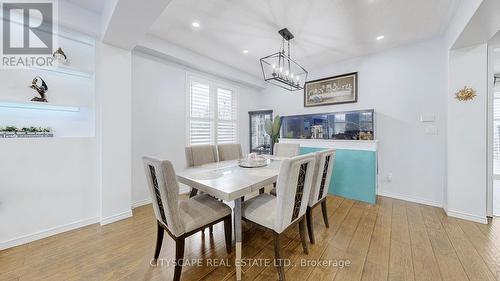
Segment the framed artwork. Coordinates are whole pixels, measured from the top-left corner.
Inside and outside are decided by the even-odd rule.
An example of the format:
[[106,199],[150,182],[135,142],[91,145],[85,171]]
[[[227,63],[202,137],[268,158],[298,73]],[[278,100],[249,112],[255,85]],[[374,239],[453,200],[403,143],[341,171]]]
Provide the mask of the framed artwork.
[[339,104],[349,103],[353,103],[357,102],[358,93],[357,84],[357,72],[345,74],[306,82],[304,89],[304,106],[308,107]]

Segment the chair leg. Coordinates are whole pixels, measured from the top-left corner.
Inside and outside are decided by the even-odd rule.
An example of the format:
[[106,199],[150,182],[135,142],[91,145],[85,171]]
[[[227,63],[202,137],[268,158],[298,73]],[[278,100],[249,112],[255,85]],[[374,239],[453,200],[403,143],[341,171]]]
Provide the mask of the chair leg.
[[309,239],[311,244],[315,244],[315,240],[313,226],[312,215],[312,211],[311,207],[308,206],[306,212],[307,227]]
[[323,218],[326,228],[329,228],[329,224],[328,219],[327,210],[326,199],[324,199],[321,204],[322,214],[323,214]]
[[284,267],[283,263],[284,263],[281,252],[281,235],[273,231],[274,240],[275,260],[275,265],[276,263],[278,273],[279,281],[285,281],[285,276]]
[[209,233],[212,234],[213,234],[213,225],[209,226]]
[[176,258],[173,281],[179,281],[181,276],[182,270],[182,266],[184,262],[183,257],[184,259],[184,252],[185,238],[181,237],[176,239]]
[[228,254],[231,253],[232,249],[232,231],[231,214],[224,219],[224,230],[225,236],[226,250]]
[[299,224],[299,232],[303,249],[304,253],[307,254],[308,254],[308,247],[306,239],[305,228],[305,219],[304,217],[300,219]]
[[196,196],[198,192],[198,190],[194,188],[192,188],[189,195],[190,198]]
[[154,260],[156,261],[158,258],[161,250],[164,234],[164,230],[160,223],[160,222],[157,221],[157,235],[156,246],[154,254]]

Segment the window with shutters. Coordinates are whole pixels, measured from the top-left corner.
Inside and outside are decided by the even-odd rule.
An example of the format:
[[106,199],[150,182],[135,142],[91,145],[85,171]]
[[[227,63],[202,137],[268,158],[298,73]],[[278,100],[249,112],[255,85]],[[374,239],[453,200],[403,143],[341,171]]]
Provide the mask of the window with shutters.
[[237,116],[237,95],[235,90],[212,81],[190,77],[188,85],[188,145],[206,144],[237,143],[238,139]]

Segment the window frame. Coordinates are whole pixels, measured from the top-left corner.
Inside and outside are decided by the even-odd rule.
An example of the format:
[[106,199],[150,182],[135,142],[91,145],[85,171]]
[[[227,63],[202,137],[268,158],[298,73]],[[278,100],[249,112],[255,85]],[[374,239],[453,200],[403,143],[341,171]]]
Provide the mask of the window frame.
[[209,86],[209,119],[213,124],[213,132],[211,132],[211,136],[210,145],[218,145],[218,125],[219,121],[218,112],[218,101],[217,96],[218,89],[228,90],[232,92],[236,103],[235,110],[235,115],[236,119],[234,120],[236,137],[235,138],[235,143],[239,143],[240,138],[239,133],[240,126],[239,125],[240,116],[239,107],[239,88],[226,82],[217,79],[206,77],[200,75],[188,73],[186,76],[185,90],[186,94],[186,116],[185,114],[186,119],[185,142],[187,146],[196,145],[191,143],[191,120],[208,120],[204,118],[191,118],[191,82],[196,82],[206,84]]

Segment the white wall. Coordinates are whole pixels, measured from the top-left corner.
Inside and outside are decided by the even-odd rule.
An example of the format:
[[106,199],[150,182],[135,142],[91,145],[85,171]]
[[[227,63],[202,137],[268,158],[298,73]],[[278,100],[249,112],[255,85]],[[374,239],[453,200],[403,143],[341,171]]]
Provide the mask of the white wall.
[[[285,92],[276,87],[269,87],[262,96],[261,107],[275,110],[275,114],[286,115],[342,111],[358,109],[376,109],[376,138],[380,141],[378,154],[379,174],[378,193],[433,205],[442,205],[443,198],[446,122],[446,52],[444,41],[437,39],[401,47],[365,57],[338,62],[321,69],[311,69],[308,80],[312,80],[352,72],[358,72],[359,94],[358,103],[308,108],[303,108],[303,92]],[[433,123],[422,123],[419,118],[423,114],[433,114],[437,120]],[[436,126],[437,135],[425,134],[425,128]],[[393,174],[392,182],[386,181],[389,173]]]
[[[487,113],[488,91],[488,70],[487,63],[488,49],[486,44],[454,50],[450,51],[449,80],[449,89],[447,97],[448,110],[447,167],[448,182],[447,189],[447,214],[454,216],[485,223],[486,219],[487,153]],[[477,91],[478,96],[472,101],[462,102],[455,99],[454,93],[465,86],[469,86]]]
[[99,151],[100,178],[101,198],[101,224],[107,224],[131,216],[131,138],[131,70],[132,64],[130,51],[120,49],[104,43],[98,43],[96,55],[96,81],[97,103],[99,105],[97,133],[100,146]]
[[3,158],[0,162],[0,220],[2,224],[0,235],[0,250],[81,226],[98,221],[98,190],[96,181],[95,158],[95,138],[48,138],[46,139],[0,139],[0,154]]
[[[148,155],[169,159],[174,165],[175,169],[179,170],[186,167],[184,149],[187,144],[186,137],[186,77],[188,73],[229,83],[220,78],[201,73],[178,64],[135,51],[132,58],[132,176],[132,201],[134,205],[142,204],[150,199],[146,186],[146,180],[142,163],[141,156]],[[259,92],[241,85],[231,83],[238,88],[239,124],[239,140],[245,153],[249,150],[248,129],[248,111],[256,109],[259,101]]]

